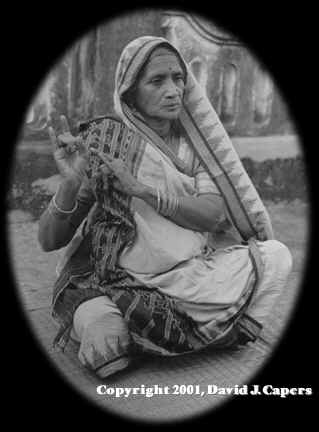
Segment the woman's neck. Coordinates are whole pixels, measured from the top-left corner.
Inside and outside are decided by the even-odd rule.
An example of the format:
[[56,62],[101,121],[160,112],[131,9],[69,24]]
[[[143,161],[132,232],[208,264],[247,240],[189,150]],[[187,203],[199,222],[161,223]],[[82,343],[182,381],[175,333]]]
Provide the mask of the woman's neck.
[[164,139],[168,137],[170,133],[171,129],[171,122],[170,120],[162,119],[164,120],[152,119],[148,118],[147,121],[148,126],[152,128],[160,137]]

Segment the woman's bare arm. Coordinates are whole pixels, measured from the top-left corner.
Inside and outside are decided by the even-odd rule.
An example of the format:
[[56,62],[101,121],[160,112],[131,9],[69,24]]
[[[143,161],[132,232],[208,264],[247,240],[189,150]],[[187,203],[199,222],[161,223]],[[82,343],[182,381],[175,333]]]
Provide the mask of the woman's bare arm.
[[39,221],[38,240],[43,250],[47,252],[62,248],[70,242],[74,235],[78,227],[87,215],[95,200],[93,193],[85,182],[80,187],[67,179],[62,181],[55,197],[55,201],[59,208],[66,210],[71,210],[77,204],[76,210],[66,218],[62,219],[53,214],[49,207],[41,216]]
[[[196,231],[205,232],[213,232],[222,215],[224,206],[222,197],[216,194],[204,194],[196,197],[178,197],[178,207],[175,215],[171,216],[170,219],[180,226]],[[155,208],[157,208],[157,190],[151,187],[143,185],[140,190],[140,191],[136,196],[142,199]]]
[[57,192],[47,209],[40,218],[38,235],[38,239],[41,246],[45,251],[51,251],[65,246],[72,238],[77,228],[87,214],[94,201],[93,194],[85,183],[87,179],[86,174],[86,170],[89,156],[81,137],[75,137],[71,135],[70,129],[66,118],[61,116],[62,135],[57,136],[53,128],[49,128],[49,133],[53,149],[53,153],[56,164],[62,178],[61,183]]
[[[178,196],[178,206],[173,215],[168,217],[173,221],[182,227],[202,232],[213,232],[223,213],[223,200],[219,195],[210,193],[192,197]],[[100,157],[104,163],[100,168],[107,176],[110,171],[117,177],[117,182],[116,187],[130,195],[142,199],[156,209],[158,204],[157,189],[143,184],[133,177],[127,168],[124,162],[118,159],[113,159],[109,156],[97,151],[93,149],[92,151]]]

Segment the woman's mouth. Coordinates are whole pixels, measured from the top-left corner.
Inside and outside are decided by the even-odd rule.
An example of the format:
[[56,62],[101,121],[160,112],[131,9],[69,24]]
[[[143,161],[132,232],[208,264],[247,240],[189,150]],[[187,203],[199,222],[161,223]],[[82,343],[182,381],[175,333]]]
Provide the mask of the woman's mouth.
[[179,109],[181,105],[178,103],[173,104],[167,105],[163,108],[170,110],[174,110]]

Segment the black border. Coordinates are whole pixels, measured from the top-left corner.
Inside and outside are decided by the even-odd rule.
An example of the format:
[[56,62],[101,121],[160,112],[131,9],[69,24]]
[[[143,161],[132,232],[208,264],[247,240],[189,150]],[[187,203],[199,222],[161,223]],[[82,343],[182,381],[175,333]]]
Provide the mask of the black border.
[[[318,121],[316,117],[317,59],[316,33],[315,10],[291,4],[282,10],[267,3],[260,4],[217,7],[216,1],[210,9],[202,7],[193,8],[181,2],[167,4],[163,2],[156,7],[180,9],[203,15],[237,36],[248,46],[267,67],[272,74],[285,99],[302,140],[307,167],[310,193],[312,225],[306,275],[294,314],[282,340],[271,359],[254,379],[255,383],[286,387],[312,387],[317,392],[316,382],[315,353],[318,338],[316,333],[317,323],[315,309],[315,297],[317,289],[315,244],[317,231],[315,221],[316,184],[317,162],[315,152]],[[2,70],[5,75],[2,81],[2,105],[5,112],[2,123],[3,179],[1,184],[4,188],[2,196],[5,198],[9,180],[10,159],[26,109],[35,91],[46,73],[73,42],[94,26],[121,13],[128,12],[133,9],[116,9],[110,6],[73,4],[67,11],[66,5],[48,3],[37,6],[18,7],[7,10],[3,18],[8,25],[2,38]],[[3,262],[8,277],[2,284],[4,306],[2,323],[4,336],[2,356],[7,364],[3,370],[9,384],[3,389],[6,411],[10,412],[11,424],[49,426],[63,428],[82,424],[87,419],[94,429],[96,420],[101,421],[100,425],[109,426],[107,416],[101,411],[88,404],[63,383],[42,355],[38,346],[33,343],[14,294],[14,281],[6,248],[2,248],[4,253]],[[306,414],[307,424],[312,418],[313,397],[278,399],[277,398],[236,398],[200,420],[201,427],[217,426],[218,422],[227,427],[253,425],[257,414],[257,426],[276,417],[273,425],[277,430],[278,420],[297,419]],[[4,201],[3,237],[3,245],[6,241],[5,222],[6,205]],[[155,3],[144,4],[135,2],[136,7],[155,7]],[[123,422],[117,419],[117,425]]]

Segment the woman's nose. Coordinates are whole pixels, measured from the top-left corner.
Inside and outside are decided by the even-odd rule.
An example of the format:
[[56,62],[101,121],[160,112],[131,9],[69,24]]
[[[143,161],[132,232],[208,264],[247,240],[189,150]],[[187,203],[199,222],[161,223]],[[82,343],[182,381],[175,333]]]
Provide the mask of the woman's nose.
[[179,95],[179,89],[177,85],[175,84],[173,80],[169,80],[167,83],[166,88],[166,97],[175,97]]

